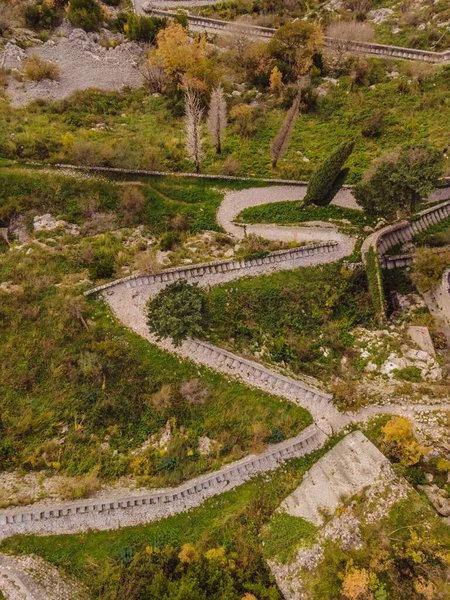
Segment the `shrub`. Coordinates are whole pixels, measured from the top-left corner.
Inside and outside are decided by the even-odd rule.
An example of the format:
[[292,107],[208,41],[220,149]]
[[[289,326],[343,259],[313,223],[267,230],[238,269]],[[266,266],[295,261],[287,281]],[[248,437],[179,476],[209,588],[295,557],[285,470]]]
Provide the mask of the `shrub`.
[[158,471],[166,471],[170,472],[174,471],[175,468],[178,462],[178,461],[176,457],[163,457],[158,465]]
[[442,172],[442,152],[426,143],[421,143],[413,145],[404,145],[399,151],[385,155],[381,160],[375,162],[354,190],[355,197],[368,214],[392,218],[400,211],[409,213],[417,207],[421,200],[431,194]]
[[180,387],[180,391],[182,395],[191,405],[195,405],[204,404],[208,399],[210,394],[208,388],[201,384],[200,380],[196,378],[182,383]]
[[170,231],[163,234],[160,240],[159,246],[162,251],[168,251],[173,249],[179,244],[180,240],[179,233],[176,231]]
[[182,341],[189,337],[197,337],[203,335],[206,325],[208,315],[206,293],[195,285],[190,285],[185,279],[170,284],[148,303],[147,321],[150,331],[156,334],[158,339],[171,338],[175,345],[180,345]]
[[392,417],[382,429],[384,436],[384,443],[389,455],[397,460],[405,467],[409,467],[418,463],[428,450],[418,442],[413,433],[413,424],[407,417]]
[[94,0],[70,0],[68,13],[68,17],[73,26],[83,29],[87,31],[98,31],[103,18],[101,9],[98,3]]
[[446,267],[450,264],[450,252],[437,253],[430,249],[426,248],[418,248],[415,253],[415,260],[412,267],[412,279],[417,286],[420,292],[425,293],[429,292],[433,287],[439,284]]
[[381,268],[376,254],[372,246],[370,247],[366,255],[366,269],[369,291],[376,312],[380,321],[384,321],[386,314],[386,305]]
[[327,157],[317,168],[312,175],[309,181],[306,195],[304,201],[307,204],[313,203],[317,205],[329,204],[330,199],[329,195],[345,163],[351,154],[353,150],[355,142],[352,140],[344,142]]
[[123,222],[128,225],[137,222],[140,214],[145,204],[145,197],[137,186],[126,186],[122,194],[120,202],[120,208],[122,215]]
[[89,267],[89,278],[94,279],[109,278],[113,276],[115,267],[114,261],[114,257],[112,254],[101,251],[96,254],[93,262]]
[[245,137],[250,136],[254,132],[255,128],[254,122],[255,116],[254,111],[252,107],[246,104],[240,104],[233,107],[230,112],[230,117],[234,122],[236,127],[239,134]]
[[153,43],[158,32],[166,26],[167,20],[153,17],[138,16],[133,13],[130,13],[124,28],[126,34],[129,40]]
[[419,367],[411,365],[400,369],[394,369],[393,374],[399,379],[410,382],[423,382],[421,371]]
[[35,54],[32,54],[27,61],[25,69],[25,73],[28,79],[34,81],[41,81],[45,79],[54,80],[58,80],[60,76],[58,67],[54,64],[43,60]]
[[59,20],[57,12],[50,6],[42,0],[38,0],[35,4],[31,4],[26,7],[24,12],[25,24],[31,29],[51,29],[56,26]]

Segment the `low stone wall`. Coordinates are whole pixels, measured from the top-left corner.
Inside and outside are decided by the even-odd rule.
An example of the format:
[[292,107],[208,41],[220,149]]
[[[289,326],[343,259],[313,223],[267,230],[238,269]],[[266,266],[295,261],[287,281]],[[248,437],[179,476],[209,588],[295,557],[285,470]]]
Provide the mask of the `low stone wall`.
[[[119,174],[128,175],[165,177],[186,178],[233,181],[238,181],[261,182],[272,184],[277,184],[298,185],[307,186],[308,181],[276,178],[266,178],[225,175],[220,175],[200,173],[150,170],[136,169],[130,169],[114,167],[88,166],[62,163],[48,164],[36,161],[27,161],[23,164],[34,166],[66,170],[82,171]],[[353,186],[349,184],[345,184],[341,187],[351,189]]]
[[442,311],[445,315],[450,325],[450,268],[447,268],[444,273],[440,284],[434,292],[434,296],[438,305]]
[[282,392],[284,396],[291,394],[297,397],[303,401],[303,405],[312,413],[315,420],[319,420],[324,411],[325,407],[333,397],[332,395],[293,378],[284,376],[268,369],[255,361],[251,361],[208,343],[197,340],[189,340],[185,343],[188,344],[187,349],[194,351],[203,353],[206,357],[215,361],[217,366],[226,365],[233,369],[237,374],[241,373],[245,373],[250,375],[257,380],[264,382],[270,387],[275,394]]
[[425,210],[421,212],[408,221],[402,221],[386,227],[368,237],[364,242],[361,249],[362,256],[364,261],[369,247],[372,246],[379,258],[382,268],[393,268],[396,257],[392,257],[386,256],[386,252],[398,244],[408,242],[416,235],[424,231],[433,225],[437,224],[450,216],[450,199],[440,204]]
[[[322,446],[327,437],[316,425],[311,425],[294,438],[273,446],[260,455],[247,458],[235,465],[232,464],[214,473],[208,474],[184,485],[158,493],[153,493],[116,499],[87,500],[80,502],[63,504],[49,508],[41,507],[28,509],[22,508],[0,512],[0,525],[6,526],[10,525],[28,523],[32,529],[32,523],[54,519],[62,519],[66,517],[82,516],[91,513],[100,513],[131,509],[135,507],[148,506],[150,512],[152,506],[183,500],[204,490],[221,485],[220,492],[224,481],[232,482],[236,480],[241,481],[243,477],[248,478],[260,472],[275,468],[284,461],[307,454]],[[8,529],[8,535],[14,535],[13,527]]]
[[215,261],[168,269],[152,274],[136,275],[121,279],[96,287],[85,292],[86,296],[120,285],[124,285],[128,288],[133,288],[165,282],[169,283],[178,280],[185,279],[190,281],[198,279],[207,274],[214,274],[247,269],[257,266],[272,264],[299,258],[329,253],[338,250],[338,241],[322,242],[273,252],[261,258],[234,260],[227,260]]
[[[366,42],[350,41],[332,38],[325,36],[324,41],[324,45],[329,48],[345,45],[347,52],[353,52],[359,54],[379,56],[389,58],[398,58],[408,60],[417,60],[439,64],[445,64],[450,62],[450,51],[440,52],[435,52]],[[244,33],[252,37],[270,39],[276,31],[276,29],[242,24],[231,21],[226,21],[198,16],[188,14],[188,21],[192,26],[206,29],[210,31],[224,33]],[[172,19],[176,16],[177,12],[155,9],[150,2],[142,7],[144,11],[159,17]]]
[[401,268],[413,262],[414,258],[413,254],[403,254],[401,255],[386,255],[384,258],[384,264],[385,264],[384,268],[388,269],[388,270],[396,268]]

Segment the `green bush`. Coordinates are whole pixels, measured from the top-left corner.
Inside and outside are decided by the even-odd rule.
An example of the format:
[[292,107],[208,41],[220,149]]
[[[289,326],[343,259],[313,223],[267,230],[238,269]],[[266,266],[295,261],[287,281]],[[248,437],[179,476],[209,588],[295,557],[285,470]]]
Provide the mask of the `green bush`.
[[114,256],[111,254],[103,251],[99,251],[96,255],[92,263],[89,267],[89,277],[94,280],[112,277],[114,273],[115,268],[114,261]]
[[174,231],[170,231],[163,234],[160,240],[159,244],[159,248],[163,251],[167,251],[171,250],[177,246],[180,242],[180,237],[178,232]]
[[351,154],[356,143],[352,140],[344,142],[327,157],[317,168],[312,175],[309,181],[306,195],[304,200],[305,204],[313,203],[317,205],[322,205],[329,204],[331,199],[329,195],[332,190],[335,183],[345,163]]
[[408,366],[401,369],[396,369],[393,371],[396,377],[399,379],[410,382],[423,382],[421,371],[417,366]]
[[70,0],[69,6],[68,17],[71,23],[76,27],[82,28],[86,31],[98,31],[103,18],[100,6],[95,0]]
[[425,142],[413,144],[406,144],[397,152],[387,154],[371,168],[354,190],[354,196],[368,214],[381,216],[387,218],[394,218],[399,211],[408,214],[415,210],[423,199],[430,195],[435,188],[443,168],[443,156],[441,151]]
[[179,345],[185,338],[202,336],[206,327],[208,313],[206,295],[197,285],[190,285],[185,279],[170,284],[148,303],[148,325],[151,331],[156,334],[158,338],[171,338],[175,345]]
[[370,295],[377,314],[380,321],[384,321],[386,314],[386,302],[384,294],[383,283],[381,269],[377,256],[372,246],[370,246],[366,256],[366,270]]
[[125,29],[128,40],[153,43],[159,30],[165,27],[167,22],[166,19],[162,19],[153,17],[138,16],[133,13],[129,13]]
[[52,7],[47,5],[43,0],[37,0],[36,4],[31,4],[26,7],[24,13],[25,23],[28,28],[33,29],[51,29],[56,26],[59,20],[57,12]]

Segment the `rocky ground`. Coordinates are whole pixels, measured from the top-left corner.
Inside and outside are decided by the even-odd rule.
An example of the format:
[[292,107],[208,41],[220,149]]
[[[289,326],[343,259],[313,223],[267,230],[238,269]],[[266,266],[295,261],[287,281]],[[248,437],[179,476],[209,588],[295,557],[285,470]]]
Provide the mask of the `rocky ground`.
[[6,600],[85,600],[89,597],[87,591],[82,588],[80,584],[74,582],[60,571],[46,562],[41,558],[33,555],[19,556],[8,556],[0,553],[0,588]]
[[[10,97],[12,106],[23,106],[36,99],[49,100],[58,100],[66,98],[76,91],[94,88],[109,91],[120,90],[125,87],[138,88],[142,86],[144,79],[138,67],[146,47],[136,43],[127,41],[121,36],[113,36],[105,29],[101,34],[87,33],[80,29],[75,29],[66,22],[58,28],[47,42],[43,43],[34,38],[29,38],[30,46],[25,50],[8,42],[0,53],[0,64],[11,72],[8,80],[7,93]],[[58,80],[27,81],[23,74],[27,59],[34,54],[57,66],[60,75]],[[114,47],[105,48],[112,40],[120,45]]]

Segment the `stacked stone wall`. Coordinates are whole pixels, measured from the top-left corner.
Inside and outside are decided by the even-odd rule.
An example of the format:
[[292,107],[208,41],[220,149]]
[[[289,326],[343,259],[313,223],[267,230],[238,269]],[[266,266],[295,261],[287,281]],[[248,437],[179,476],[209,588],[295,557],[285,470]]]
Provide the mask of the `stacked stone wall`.
[[33,523],[46,520],[80,516],[90,513],[101,513],[109,511],[126,510],[147,505],[150,512],[152,506],[170,503],[188,498],[210,488],[218,487],[218,492],[222,492],[223,482],[242,481],[260,472],[275,468],[281,463],[292,458],[297,458],[309,453],[322,446],[327,437],[316,425],[310,425],[296,437],[281,443],[273,445],[265,452],[257,456],[253,456],[209,474],[175,488],[158,493],[151,493],[116,499],[87,500],[74,503],[65,503],[47,508],[41,507],[27,509],[23,508],[0,512],[0,526],[10,526],[16,524],[29,523],[31,528]]

